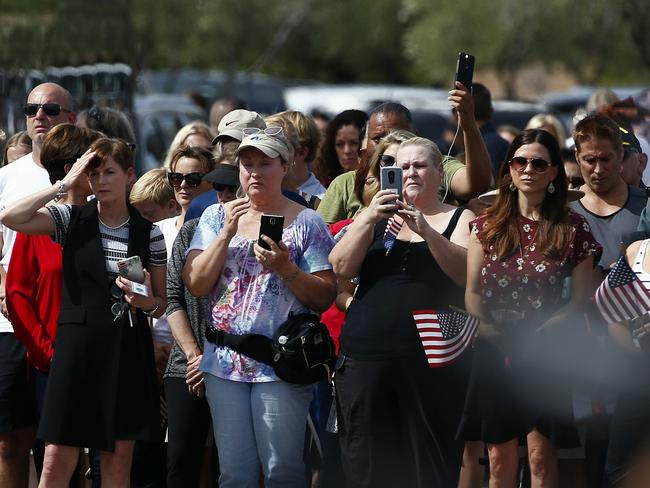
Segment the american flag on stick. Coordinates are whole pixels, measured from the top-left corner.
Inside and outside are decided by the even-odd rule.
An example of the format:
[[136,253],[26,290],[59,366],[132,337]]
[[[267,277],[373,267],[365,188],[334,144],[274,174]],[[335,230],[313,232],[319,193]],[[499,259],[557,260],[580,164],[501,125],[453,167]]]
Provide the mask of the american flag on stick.
[[412,312],[421,341],[430,367],[443,367],[452,363],[459,358],[468,347],[473,343],[480,321],[475,317],[459,311],[414,310]]
[[628,321],[643,315],[650,311],[650,294],[627,263],[625,256],[621,256],[597,290],[595,296],[595,300],[599,310],[606,322],[611,323]]
[[386,226],[383,237],[383,246],[386,250],[386,256],[390,252],[401,229],[404,223],[403,220],[398,221],[395,214],[389,218]]

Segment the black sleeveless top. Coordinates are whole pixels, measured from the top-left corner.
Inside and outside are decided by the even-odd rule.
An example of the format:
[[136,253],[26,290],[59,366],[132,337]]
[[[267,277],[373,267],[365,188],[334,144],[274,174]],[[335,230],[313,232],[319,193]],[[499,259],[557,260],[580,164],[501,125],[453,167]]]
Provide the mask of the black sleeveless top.
[[[425,241],[414,243],[396,240],[388,256],[383,246],[383,236],[387,220],[375,226],[374,240],[369,248],[361,268],[359,285],[348,311],[346,320],[340,337],[341,353],[352,358],[362,360],[379,360],[400,357],[413,354],[424,354],[412,314],[413,310],[431,309],[448,310],[451,304],[464,309],[464,289],[456,285],[442,270],[433,257]],[[449,239],[453,232],[464,208],[457,208],[442,236]]]

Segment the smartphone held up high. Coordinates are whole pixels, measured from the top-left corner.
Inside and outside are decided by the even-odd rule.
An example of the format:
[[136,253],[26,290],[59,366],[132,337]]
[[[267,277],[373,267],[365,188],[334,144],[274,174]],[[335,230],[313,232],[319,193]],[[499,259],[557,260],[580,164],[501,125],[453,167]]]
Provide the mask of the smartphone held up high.
[[475,61],[475,57],[469,53],[460,52],[458,56],[456,71],[456,75],[455,80],[463,84],[467,88],[471,90],[473,81],[473,76]]

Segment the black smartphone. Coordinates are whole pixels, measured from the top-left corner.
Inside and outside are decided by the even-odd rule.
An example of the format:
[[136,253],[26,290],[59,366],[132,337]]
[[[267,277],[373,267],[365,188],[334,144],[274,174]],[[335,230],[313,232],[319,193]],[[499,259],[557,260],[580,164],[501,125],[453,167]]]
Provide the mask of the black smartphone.
[[[264,235],[272,239],[277,244],[282,238],[284,220],[284,216],[272,215],[267,215],[263,214],[261,217],[259,236]],[[258,244],[265,249],[270,250],[270,246],[258,236]]]
[[458,56],[456,71],[456,75],[455,80],[460,82],[466,87],[471,90],[472,85],[473,81],[473,76],[475,61],[475,57],[469,53],[460,52]]
[[386,166],[380,168],[380,184],[381,190],[392,189],[397,193],[399,199],[402,199],[403,171],[401,167],[395,166]]

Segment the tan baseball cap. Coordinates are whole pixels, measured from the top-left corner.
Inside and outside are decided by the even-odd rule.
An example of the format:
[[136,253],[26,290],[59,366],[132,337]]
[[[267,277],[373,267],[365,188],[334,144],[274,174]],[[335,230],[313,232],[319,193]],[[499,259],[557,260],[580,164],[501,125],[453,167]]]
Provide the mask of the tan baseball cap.
[[290,154],[289,144],[286,138],[282,134],[273,135],[269,135],[262,131],[258,132],[260,133],[251,134],[244,137],[237,151],[237,155],[245,148],[252,147],[262,151],[267,157],[274,158],[280,157],[283,161],[287,162]]
[[242,109],[238,109],[228,113],[223,117],[218,126],[218,134],[213,141],[213,146],[222,136],[230,137],[240,141],[243,139],[242,129],[247,128],[255,128],[264,129],[266,125],[262,117],[256,112]]

